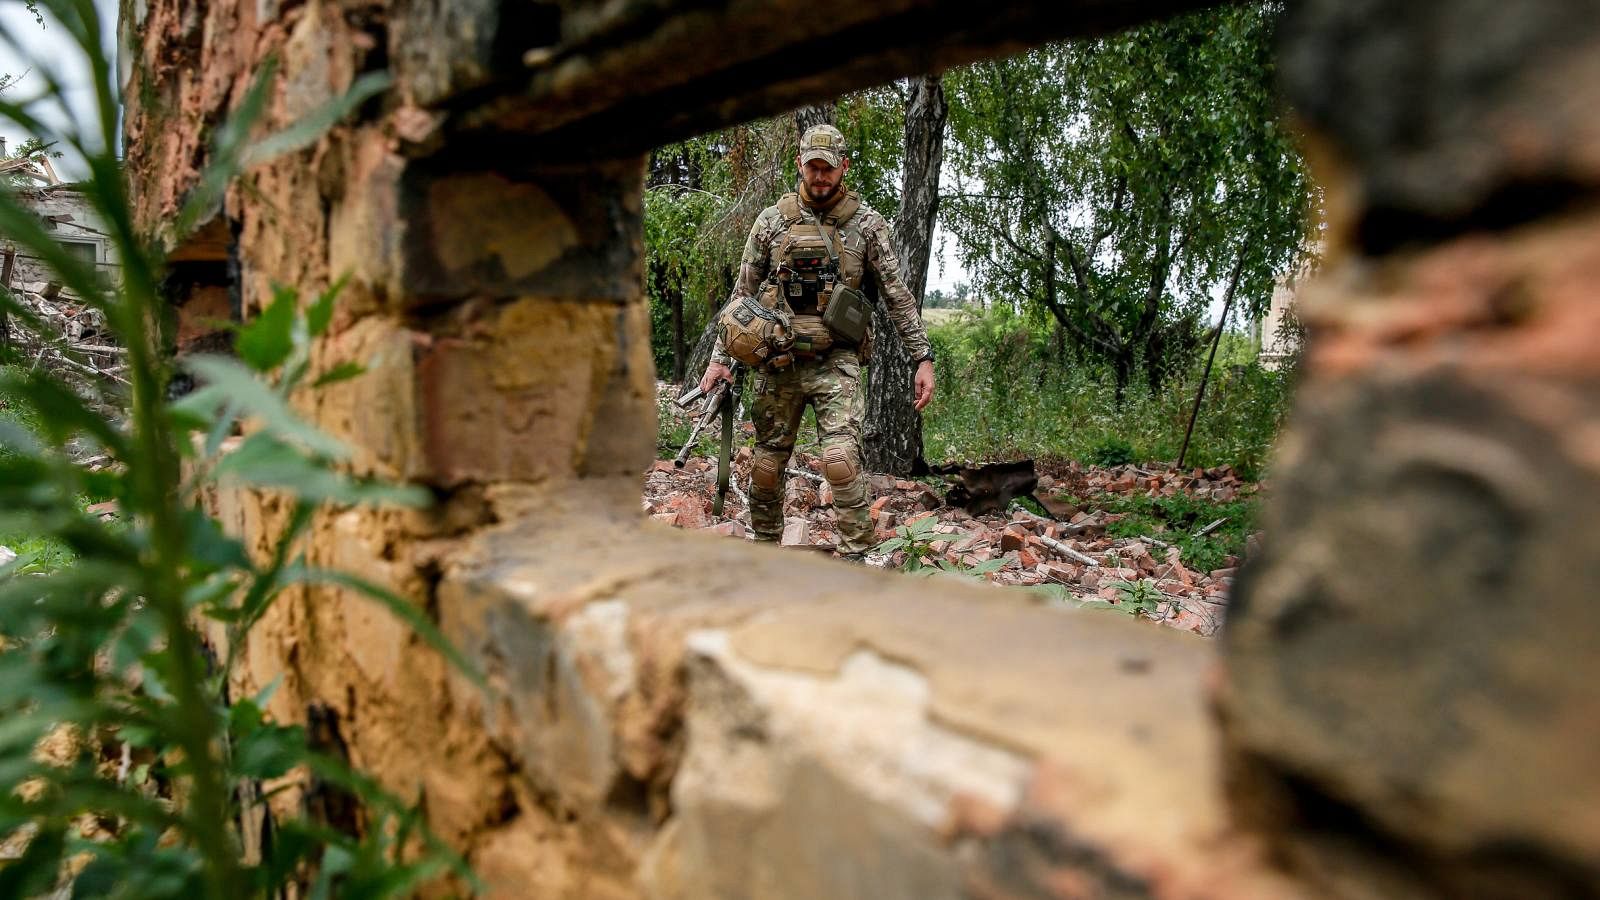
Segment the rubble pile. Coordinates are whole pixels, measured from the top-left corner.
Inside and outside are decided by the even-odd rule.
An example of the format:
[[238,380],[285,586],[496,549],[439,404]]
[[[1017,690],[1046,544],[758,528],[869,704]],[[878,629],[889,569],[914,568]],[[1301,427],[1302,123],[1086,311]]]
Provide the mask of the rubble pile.
[[[1224,503],[1256,491],[1228,467],[1181,470],[1148,466],[1092,467],[1070,462],[1047,466],[1035,495],[1054,518],[1039,516],[1015,505],[1005,512],[975,516],[958,506],[947,506],[940,492],[924,482],[872,475],[872,516],[880,543],[896,536],[898,527],[932,521],[919,527],[926,561],[962,569],[980,568],[980,577],[1000,586],[1057,586],[1039,592],[1042,599],[1053,595],[1056,602],[1101,602],[1123,607],[1133,584],[1146,584],[1140,615],[1173,627],[1209,636],[1219,628],[1239,559],[1230,556],[1225,567],[1210,572],[1186,568],[1171,534],[1125,537],[1108,536],[1106,527],[1124,517],[1104,507],[1121,494],[1169,498],[1180,493]],[[643,509],[652,519],[677,528],[704,529],[736,538],[750,537],[743,485],[748,483],[750,452],[748,446],[736,453],[732,483],[721,518],[711,514],[716,482],[715,460],[693,457],[680,470],[669,460],[657,461],[645,475]],[[829,552],[838,542],[828,485],[821,476],[820,458],[797,451],[792,459],[786,493],[784,545]],[[890,569],[906,567],[908,551],[870,554],[867,564]],[[1203,523],[1193,530],[1201,533],[1221,523]],[[1064,498],[1087,498],[1079,508]]]
[[0,341],[9,344],[34,368],[42,367],[74,387],[85,397],[96,397],[113,382],[126,386],[126,351],[109,331],[103,311],[61,290],[59,283],[27,282],[10,290],[13,300],[38,322],[39,330],[30,329],[17,322],[7,322]]

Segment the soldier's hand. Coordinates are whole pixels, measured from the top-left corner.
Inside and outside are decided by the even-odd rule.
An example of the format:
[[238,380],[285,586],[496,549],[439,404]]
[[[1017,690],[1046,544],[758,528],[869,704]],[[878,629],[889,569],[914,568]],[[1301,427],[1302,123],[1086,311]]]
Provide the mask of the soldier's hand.
[[718,379],[732,383],[733,378],[731,368],[712,361],[708,366],[699,384],[701,391],[709,391]]
[[914,391],[915,399],[914,404],[917,411],[923,410],[933,398],[935,385],[933,364],[931,360],[923,360],[919,364],[914,377]]

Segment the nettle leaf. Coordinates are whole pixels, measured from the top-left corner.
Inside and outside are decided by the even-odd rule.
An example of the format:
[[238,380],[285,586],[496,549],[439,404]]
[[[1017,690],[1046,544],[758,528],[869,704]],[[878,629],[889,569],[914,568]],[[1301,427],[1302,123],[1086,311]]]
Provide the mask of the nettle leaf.
[[313,384],[313,388],[321,388],[357,377],[368,371],[364,365],[351,361],[338,364],[318,377]]
[[280,726],[262,723],[258,719],[250,730],[240,733],[234,749],[232,764],[233,772],[245,777],[266,779],[280,777],[304,761],[308,753],[304,730],[298,726]]
[[422,487],[353,478],[334,471],[317,461],[310,459],[299,449],[262,431],[245,439],[238,448],[222,457],[216,469],[216,477],[261,487],[292,489],[302,500],[346,504],[382,504],[424,507],[431,503],[431,496]]
[[349,451],[342,443],[320,431],[296,415],[285,400],[258,379],[249,369],[230,359],[212,356],[194,356],[186,364],[206,385],[174,405],[180,409],[198,412],[209,417],[228,404],[232,404],[244,415],[260,417],[264,425],[281,439],[294,441],[313,452],[333,460],[348,458]]
[[235,343],[235,349],[241,359],[258,372],[267,372],[276,368],[288,359],[294,348],[293,332],[298,295],[291,289],[280,286],[274,290],[274,299],[254,319],[240,327]]
[[347,283],[350,276],[346,273],[334,282],[306,311],[306,327],[308,335],[313,338],[323,336],[331,323],[335,300]]
[[196,561],[212,567],[250,570],[251,562],[242,543],[224,534],[220,522],[198,509],[190,509],[186,517],[188,529],[188,544],[191,555]]
[[978,563],[967,570],[969,574],[980,576],[986,575],[997,571],[1004,567],[1006,561],[1002,558],[995,558]]

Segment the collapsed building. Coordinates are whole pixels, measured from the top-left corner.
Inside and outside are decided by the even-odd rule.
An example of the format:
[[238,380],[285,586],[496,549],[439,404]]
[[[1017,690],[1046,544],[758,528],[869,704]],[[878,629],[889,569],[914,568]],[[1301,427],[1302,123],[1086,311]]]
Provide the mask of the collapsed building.
[[[310,534],[309,562],[350,570],[416,601],[490,675],[487,693],[466,683],[388,614],[334,588],[303,589],[278,604],[249,638],[239,691],[282,680],[271,713],[336,721],[352,762],[411,797],[500,897],[558,898],[1585,897],[1600,893],[1600,776],[1589,761],[1600,734],[1600,703],[1586,676],[1600,643],[1588,606],[1597,586],[1600,404],[1594,343],[1600,332],[1600,224],[1591,201],[1600,179],[1600,11],[1592,0],[1546,0],[1488,8],[1439,0],[1293,3],[1279,60],[1286,94],[1311,134],[1333,217],[1325,266],[1299,303],[1318,333],[1281,458],[1263,553],[1247,564],[1220,644],[945,583],[903,579],[647,525],[639,511],[639,474],[653,459],[655,419],[641,240],[642,155],[658,144],[878,82],[1183,11],[1190,2],[1019,3],[983,11],[941,0],[846,5],[586,2],[321,3],[152,0],[122,5],[127,164],[141,220],[193,274],[185,291],[248,318],[281,282],[314,293],[350,275],[318,366],[366,362],[368,375],[302,401],[310,418],[351,445],[355,470],[432,488],[433,510],[324,509]],[[249,171],[196,237],[167,230],[208,159],[208,140],[270,56],[279,60],[267,124],[286,125],[344,92],[364,73],[389,72],[388,88],[311,145]],[[263,551],[290,511],[278,496],[226,490],[213,501],[229,527]]]

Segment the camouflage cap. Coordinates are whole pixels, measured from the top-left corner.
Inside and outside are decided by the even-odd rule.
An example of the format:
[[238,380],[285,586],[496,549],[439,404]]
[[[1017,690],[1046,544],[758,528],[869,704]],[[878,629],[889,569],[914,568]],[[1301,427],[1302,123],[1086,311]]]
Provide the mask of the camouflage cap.
[[823,160],[833,167],[838,167],[846,154],[846,149],[843,135],[836,127],[826,124],[819,124],[807,129],[800,141],[800,165],[815,159]]

